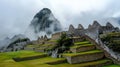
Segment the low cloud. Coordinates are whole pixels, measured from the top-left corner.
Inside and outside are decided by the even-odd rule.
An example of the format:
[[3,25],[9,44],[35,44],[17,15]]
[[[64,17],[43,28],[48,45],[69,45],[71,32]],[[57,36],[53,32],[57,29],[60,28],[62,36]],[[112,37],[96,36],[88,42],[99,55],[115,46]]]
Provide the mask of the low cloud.
[[[46,7],[51,9],[56,18],[60,21],[64,28],[64,29],[68,28],[69,25],[72,24],[76,27],[79,24],[81,24],[86,27],[94,21],[92,20],[99,20],[100,24],[105,25],[105,22],[110,20],[107,18],[116,18],[120,17],[120,7],[119,0],[73,0],[75,1],[71,0],[48,0],[50,1],[46,0],[0,0],[0,33],[0,37],[1,39],[6,37],[8,36],[10,37],[16,34],[22,33],[23,34],[24,34],[28,26],[36,13],[40,11],[42,8]],[[116,26],[120,27],[117,22],[112,22],[113,25]],[[100,21],[103,20],[105,21]]]

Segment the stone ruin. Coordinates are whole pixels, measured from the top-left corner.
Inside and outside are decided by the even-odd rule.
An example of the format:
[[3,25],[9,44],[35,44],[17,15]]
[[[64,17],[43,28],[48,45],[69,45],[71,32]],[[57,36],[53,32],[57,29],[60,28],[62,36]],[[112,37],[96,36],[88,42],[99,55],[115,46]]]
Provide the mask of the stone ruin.
[[[74,42],[81,41],[82,41],[81,37],[83,36],[87,36],[85,35],[89,36],[93,41],[94,39],[94,42],[98,43],[96,44],[101,44],[99,40],[100,40],[99,37],[100,34],[106,34],[112,32],[120,32],[120,29],[118,27],[114,27],[110,22],[107,22],[105,26],[100,25],[97,21],[94,21],[92,25],[89,25],[87,29],[86,29],[80,24],[79,23],[78,28],[76,28],[72,25],[69,26],[69,30],[67,31],[65,31],[67,35],[68,36],[72,38]],[[56,36],[53,36],[52,40],[53,39],[56,37],[57,38],[61,36],[62,35],[58,35],[62,32],[56,34],[52,34]],[[98,45],[103,47],[99,47],[103,49],[101,50],[105,50],[106,52],[106,49],[108,50],[108,48],[105,48],[104,47],[106,46],[100,45]],[[117,59],[115,54],[114,53],[115,52],[112,52],[113,54],[112,57]],[[108,53],[108,54],[112,53],[108,51]],[[120,61],[120,56],[119,59]]]
[[[100,34],[103,34],[111,32],[120,32],[120,29],[116,27],[115,27],[110,23],[109,22],[105,24],[107,25],[105,26],[100,25],[97,21],[94,21],[93,24],[88,26],[89,27],[85,29],[80,23],[76,29],[73,25],[70,25],[68,31],[57,32],[57,33],[52,34],[52,37],[50,39],[46,37],[48,36],[44,35],[46,36],[41,36],[40,39],[39,37],[37,41],[32,41],[33,44],[50,44],[55,45],[56,43],[53,41],[55,40],[59,39],[62,34],[65,33],[66,33],[67,36],[71,38],[72,38],[73,43],[77,42],[81,42],[82,41],[86,38],[90,39],[93,43],[97,43],[96,47],[97,46],[98,46],[103,49],[100,50],[104,50],[103,46],[102,48],[101,45],[101,44],[99,40],[100,40],[99,37]],[[57,55],[53,55],[56,54],[58,53],[55,53],[59,51],[55,50],[52,55],[52,56],[56,56]],[[94,48],[95,47],[91,47],[90,49]],[[41,51],[44,52],[44,50]],[[49,40],[54,40],[52,41]],[[108,53],[109,55],[109,52]]]

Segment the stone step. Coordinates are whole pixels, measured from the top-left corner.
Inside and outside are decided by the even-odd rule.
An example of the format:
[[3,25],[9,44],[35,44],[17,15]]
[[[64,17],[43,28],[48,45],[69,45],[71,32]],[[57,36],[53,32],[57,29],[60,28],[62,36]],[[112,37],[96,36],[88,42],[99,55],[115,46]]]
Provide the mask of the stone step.
[[105,56],[104,55],[103,51],[99,50],[93,50],[84,52],[76,53],[69,53],[63,54],[63,58],[64,57],[67,59],[68,63],[72,64],[79,63],[92,61],[96,60],[101,59]]
[[70,47],[70,51],[72,51],[74,53],[86,51],[95,49],[97,47],[95,45],[91,44],[85,44],[83,45],[79,45]]
[[84,41],[80,42],[75,42],[74,45],[81,45],[86,44],[90,44],[90,42],[88,41]]
[[101,67],[107,65],[112,64],[112,61],[108,59],[103,59],[99,60],[88,62],[76,64],[71,64],[71,65],[67,63],[59,64],[59,66],[65,65],[64,66],[64,67],[68,67],[66,66],[73,67]]

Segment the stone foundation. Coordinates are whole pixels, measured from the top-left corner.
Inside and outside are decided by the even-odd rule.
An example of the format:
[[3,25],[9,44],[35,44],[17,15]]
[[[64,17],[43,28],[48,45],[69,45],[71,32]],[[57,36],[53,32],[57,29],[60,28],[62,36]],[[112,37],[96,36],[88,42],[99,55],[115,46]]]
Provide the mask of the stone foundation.
[[92,61],[96,60],[101,59],[104,57],[104,53],[102,52],[98,53],[87,54],[74,56],[65,56],[68,62],[68,63],[72,64],[85,62]]
[[84,46],[76,48],[70,48],[70,52],[71,51],[74,53],[85,51],[92,50],[96,48],[95,45],[91,45],[93,46]]

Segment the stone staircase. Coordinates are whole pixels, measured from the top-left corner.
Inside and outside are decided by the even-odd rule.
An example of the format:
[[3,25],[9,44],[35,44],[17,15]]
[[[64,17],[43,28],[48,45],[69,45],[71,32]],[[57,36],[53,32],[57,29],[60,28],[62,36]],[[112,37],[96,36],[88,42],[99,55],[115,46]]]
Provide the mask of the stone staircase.
[[[101,50],[99,50],[95,47],[97,46],[91,43],[92,42],[85,40],[87,41],[82,41],[74,42],[74,45],[70,47],[70,52],[72,53],[64,53],[62,54],[63,58],[66,58],[63,60],[58,60],[60,61],[56,60],[58,61],[48,62],[45,64],[54,65],[59,65],[57,66],[64,64],[67,66],[67,65],[71,65],[71,67],[72,67],[72,65],[76,67],[103,67],[101,66],[112,64],[112,60],[106,58],[103,51]],[[38,52],[45,52],[45,50],[49,48],[49,49],[53,49],[51,48],[55,46],[56,45],[52,45],[49,43],[41,45],[38,45],[34,46],[36,45],[32,46],[34,45],[30,46],[30,45],[28,46],[30,50],[31,47],[33,51],[34,50]]]
[[[63,57],[66,58],[68,63],[72,64],[76,64],[83,65],[82,67],[100,67],[104,65],[107,65],[112,63],[112,61],[106,58],[103,51],[97,49],[95,45],[92,44],[88,41],[83,41],[79,42],[75,42],[73,47],[72,45],[70,48],[70,51],[73,53],[65,53],[64,52]],[[103,61],[105,62],[102,62]]]

